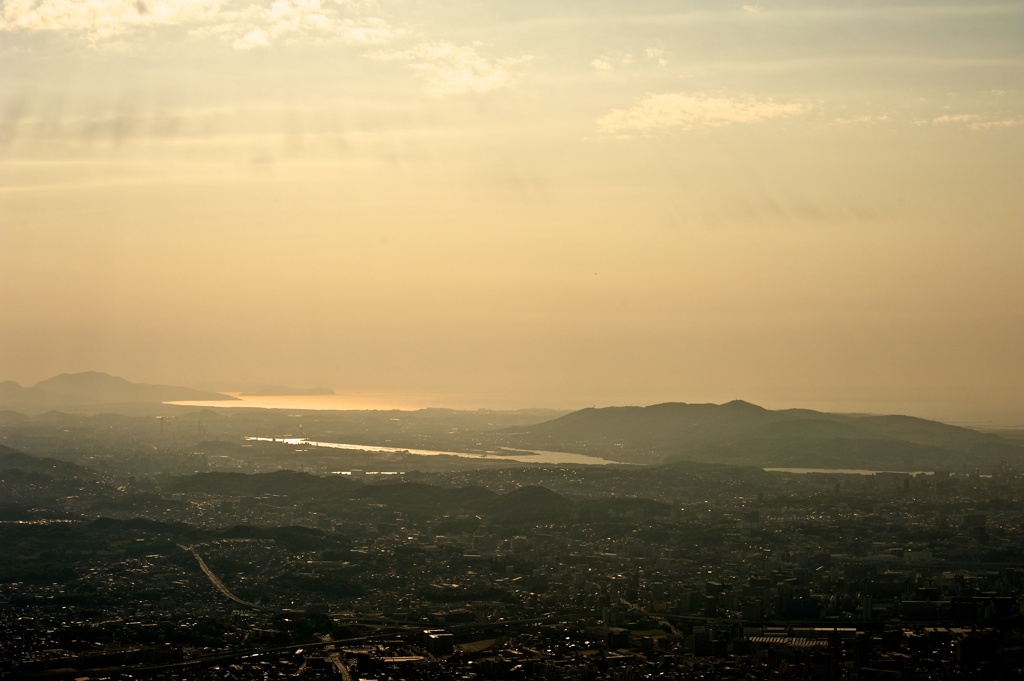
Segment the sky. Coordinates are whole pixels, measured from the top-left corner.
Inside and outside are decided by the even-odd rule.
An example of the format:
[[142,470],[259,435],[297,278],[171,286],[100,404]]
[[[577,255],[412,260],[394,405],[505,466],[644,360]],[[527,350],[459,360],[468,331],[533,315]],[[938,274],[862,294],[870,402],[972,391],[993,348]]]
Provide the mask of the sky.
[[1024,12],[1020,1],[763,1],[759,2],[563,0],[0,0],[0,378],[29,385],[59,373],[100,369],[139,382],[187,385],[228,382],[329,386],[342,393],[420,396],[425,403],[467,407],[558,407],[747,400],[764,406],[911,414],[954,422],[1024,424]]

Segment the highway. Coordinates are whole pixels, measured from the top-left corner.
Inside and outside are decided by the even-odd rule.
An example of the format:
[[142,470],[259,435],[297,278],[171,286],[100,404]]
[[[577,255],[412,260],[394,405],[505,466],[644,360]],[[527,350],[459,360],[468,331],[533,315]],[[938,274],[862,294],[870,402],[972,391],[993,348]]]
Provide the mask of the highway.
[[210,569],[201,556],[192,546],[186,546],[179,544],[178,546],[184,550],[192,554],[203,572],[212,584],[227,598],[238,604],[252,609],[265,610],[262,606],[257,605],[244,600],[234,595]]

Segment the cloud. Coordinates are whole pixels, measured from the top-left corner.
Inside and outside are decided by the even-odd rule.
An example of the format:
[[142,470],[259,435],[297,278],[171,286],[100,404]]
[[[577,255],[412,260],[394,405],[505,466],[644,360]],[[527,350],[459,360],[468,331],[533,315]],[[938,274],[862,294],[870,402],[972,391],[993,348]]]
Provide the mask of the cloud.
[[337,42],[356,45],[384,45],[402,33],[382,19],[373,17],[356,19],[341,16],[335,7],[348,7],[354,3],[319,0],[273,0],[269,2],[239,3],[232,0],[6,0],[0,20],[0,31],[49,31],[81,34],[94,46],[111,45],[146,28],[175,26],[186,28],[191,37],[217,37],[240,51],[268,47],[277,42]]
[[382,45],[393,41],[403,34],[402,30],[394,28],[384,20],[379,18],[370,18],[359,22],[349,19],[343,21],[343,32],[347,42],[356,44],[373,45]]
[[963,114],[949,115],[947,114],[931,119],[931,123],[943,125],[950,124],[972,123],[980,121],[982,117],[976,114]]
[[808,102],[778,102],[768,99],[723,97],[683,92],[648,94],[626,109],[615,109],[599,119],[598,124],[601,133],[617,137],[650,136],[658,132],[669,130],[681,130],[686,131],[701,127],[719,127],[737,124],[752,124],[771,119],[801,115],[813,108]]
[[892,118],[886,113],[881,115],[865,115],[846,117],[841,117],[834,119],[834,123],[842,126],[867,125],[892,122]]
[[533,59],[531,55],[491,59],[484,56],[478,51],[479,43],[460,45],[447,41],[423,42],[411,49],[372,53],[368,55],[375,59],[405,61],[427,81],[429,90],[434,94],[441,95],[487,92],[508,86],[514,81],[514,68]]
[[630,53],[620,53],[616,55],[611,55],[603,54],[591,61],[591,67],[600,73],[609,73],[617,69],[634,65],[636,60],[634,56]]
[[645,51],[645,55],[650,59],[655,60],[658,66],[664,67],[668,64],[666,52],[662,49],[658,48],[647,48]]
[[237,16],[226,14],[227,21],[208,28],[210,32],[227,39],[237,36],[231,43],[235,49],[244,50],[269,46],[281,42],[340,43],[358,45],[382,45],[393,40],[401,33],[381,18],[370,18],[358,20],[340,17],[336,10],[324,4],[323,0],[273,0],[269,6],[253,5]]
[[649,47],[643,50],[643,58],[639,60],[631,52],[623,52],[611,55],[603,54],[592,60],[590,64],[593,69],[601,73],[608,73],[617,69],[629,67],[641,67],[648,66],[653,63],[659,67],[668,66],[667,54],[662,48]]
[[268,34],[263,28],[254,28],[241,37],[235,40],[232,45],[236,50],[244,50],[262,47],[266,47],[270,45],[270,39]]
[[944,126],[962,126],[977,130],[1004,129],[1024,126],[1024,118],[1015,117],[1003,118],[987,118],[978,114],[946,114],[930,119],[920,119],[913,122],[918,126],[929,126],[933,125]]
[[1010,128],[1014,128],[1024,126],[1024,119],[1016,118],[1018,119],[1010,119],[983,121],[973,123],[969,126],[974,129],[987,129]]
[[217,16],[226,0],[6,0],[0,20],[0,30],[13,31],[67,31],[84,33],[91,41],[107,39],[136,28],[152,26],[183,24],[209,21]]

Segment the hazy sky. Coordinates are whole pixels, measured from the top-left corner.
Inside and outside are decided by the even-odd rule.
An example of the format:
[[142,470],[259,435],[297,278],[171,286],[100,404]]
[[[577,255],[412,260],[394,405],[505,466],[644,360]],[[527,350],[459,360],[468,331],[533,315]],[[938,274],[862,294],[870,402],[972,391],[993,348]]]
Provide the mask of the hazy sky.
[[573,0],[1,0],[0,39],[0,378],[29,384],[58,373],[98,369],[137,381],[188,384],[222,380],[332,386],[340,391],[418,394],[461,406],[579,406],[744,399],[768,406],[899,412],[955,420],[1024,422],[1024,6],[1019,0],[766,2]]

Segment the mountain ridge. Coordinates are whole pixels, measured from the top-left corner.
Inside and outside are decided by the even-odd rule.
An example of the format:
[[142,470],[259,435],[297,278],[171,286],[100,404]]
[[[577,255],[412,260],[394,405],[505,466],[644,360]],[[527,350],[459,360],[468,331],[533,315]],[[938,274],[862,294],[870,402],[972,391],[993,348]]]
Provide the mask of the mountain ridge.
[[999,458],[1024,460],[1024,447],[996,435],[915,417],[898,415],[845,415],[805,409],[770,410],[739,399],[722,404],[669,402],[647,406],[588,408],[539,424],[504,431],[519,447],[582,452],[631,463],[658,463],[683,460],[776,466],[870,468],[933,470],[937,465],[949,470],[984,462],[988,465]]
[[43,380],[30,387],[24,387],[13,381],[0,381],[0,410],[41,412],[58,410],[69,411],[80,411],[107,405],[154,404],[173,401],[229,401],[238,399],[221,393],[201,391],[186,387],[155,384],[135,383],[121,377],[97,371],[88,371],[76,373],[64,373]]

